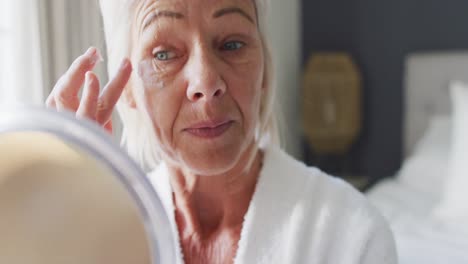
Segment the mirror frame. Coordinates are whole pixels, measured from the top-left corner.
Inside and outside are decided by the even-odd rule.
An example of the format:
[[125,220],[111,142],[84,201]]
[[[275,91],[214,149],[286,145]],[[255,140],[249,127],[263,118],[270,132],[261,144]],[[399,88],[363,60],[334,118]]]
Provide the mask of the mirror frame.
[[87,120],[78,120],[72,113],[62,112],[39,107],[25,106],[11,106],[7,108],[0,108],[0,135],[8,133],[21,132],[41,132],[53,135],[78,148],[85,153],[89,154],[105,167],[111,171],[127,192],[137,207],[145,229],[150,249],[152,264],[169,263],[174,263],[175,257],[175,244],[171,224],[162,203],[150,181],[142,170],[119,146],[114,143],[109,135],[95,123]]

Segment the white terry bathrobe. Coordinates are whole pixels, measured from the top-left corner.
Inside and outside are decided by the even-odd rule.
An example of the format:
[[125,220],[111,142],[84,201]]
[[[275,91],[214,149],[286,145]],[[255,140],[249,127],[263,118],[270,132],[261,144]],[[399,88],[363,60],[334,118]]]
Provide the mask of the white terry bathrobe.
[[[368,202],[360,193],[341,180],[329,176],[315,168],[311,168],[294,159],[277,147],[272,146],[265,149],[263,165],[252,201],[245,216],[234,264],[302,264],[397,264],[397,256],[393,236],[385,220]],[[184,264],[175,220],[172,194],[167,167],[163,163],[149,176],[169,216],[173,233],[176,238],[176,264]]]

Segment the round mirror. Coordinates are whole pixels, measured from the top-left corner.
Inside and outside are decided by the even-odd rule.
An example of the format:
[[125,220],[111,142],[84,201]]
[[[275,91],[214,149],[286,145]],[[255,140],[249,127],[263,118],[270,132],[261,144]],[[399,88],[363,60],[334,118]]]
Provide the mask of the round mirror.
[[118,263],[173,263],[174,256],[173,241],[170,224],[162,205],[149,181],[141,170],[98,128],[89,122],[76,120],[73,116],[43,109],[19,108],[0,112],[0,263],[21,264],[31,263],[42,264],[84,263],[89,264]]

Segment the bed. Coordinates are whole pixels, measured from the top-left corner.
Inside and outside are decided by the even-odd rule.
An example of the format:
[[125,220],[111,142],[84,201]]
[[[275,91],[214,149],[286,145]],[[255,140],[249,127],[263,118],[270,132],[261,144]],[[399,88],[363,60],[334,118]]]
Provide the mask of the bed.
[[448,169],[451,138],[452,132],[451,103],[449,93],[449,83],[454,80],[468,82],[468,51],[466,52],[432,53],[422,53],[409,55],[406,62],[405,81],[405,123],[404,128],[405,160],[399,173],[394,178],[383,181],[368,191],[366,195],[383,214],[388,220],[395,235],[399,257],[401,264],[419,263],[430,264],[468,264],[468,233],[440,222],[434,215],[434,210],[442,197]]

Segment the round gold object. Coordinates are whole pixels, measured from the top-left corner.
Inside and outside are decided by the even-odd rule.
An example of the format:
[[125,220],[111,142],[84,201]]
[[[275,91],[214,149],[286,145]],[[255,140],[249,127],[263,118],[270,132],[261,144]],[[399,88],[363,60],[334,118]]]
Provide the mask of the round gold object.
[[306,138],[315,152],[321,154],[342,154],[348,151],[359,134],[361,129],[361,75],[358,69],[349,55],[345,53],[317,53],[310,58],[305,71],[303,83],[303,121]]

